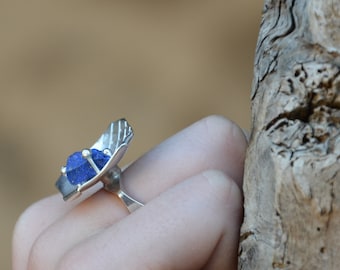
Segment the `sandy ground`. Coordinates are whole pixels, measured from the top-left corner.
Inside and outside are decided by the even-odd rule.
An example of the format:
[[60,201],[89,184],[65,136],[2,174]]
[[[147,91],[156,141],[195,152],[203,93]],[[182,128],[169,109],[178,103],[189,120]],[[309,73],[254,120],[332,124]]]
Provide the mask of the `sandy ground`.
[[232,119],[245,129],[249,129],[250,123],[249,95],[251,86],[253,58],[260,23],[262,0],[218,1],[109,1],[3,0],[0,4],[0,89],[1,93],[0,106],[0,209],[1,213],[0,256],[0,269],[10,269],[10,250],[12,229],[18,216],[28,205],[41,198],[55,193],[54,182],[59,174],[59,169],[69,154],[91,144],[106,127],[109,122],[121,117],[126,117],[135,129],[135,138],[123,163],[130,162],[164,139],[193,122],[207,115],[220,114]]

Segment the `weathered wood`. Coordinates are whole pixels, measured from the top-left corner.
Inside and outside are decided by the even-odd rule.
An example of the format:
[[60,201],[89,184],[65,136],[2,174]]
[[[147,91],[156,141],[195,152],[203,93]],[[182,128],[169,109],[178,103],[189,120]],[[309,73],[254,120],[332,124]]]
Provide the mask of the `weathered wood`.
[[239,269],[247,270],[266,269],[340,269],[340,102],[340,1],[328,0],[265,0],[263,15],[256,53],[254,79],[252,93],[252,113],[253,127],[247,156],[244,182],[245,212],[244,223],[241,230]]

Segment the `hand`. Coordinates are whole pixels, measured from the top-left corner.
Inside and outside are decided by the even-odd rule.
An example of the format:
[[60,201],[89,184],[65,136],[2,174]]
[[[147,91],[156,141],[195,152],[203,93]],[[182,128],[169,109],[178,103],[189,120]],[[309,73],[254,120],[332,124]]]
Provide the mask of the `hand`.
[[235,124],[221,117],[213,116],[201,120],[170,138],[143,156],[124,171],[124,185],[128,194],[140,201],[145,202],[145,206],[130,214],[120,200],[114,195],[102,190],[82,201],[63,202],[59,194],[39,201],[26,210],[19,219],[15,229],[13,241],[13,270],[20,270],[54,270],[58,269],[69,270],[149,269],[159,270],[170,269],[237,269],[237,255],[240,226],[243,214],[241,190],[246,143],[244,134]]

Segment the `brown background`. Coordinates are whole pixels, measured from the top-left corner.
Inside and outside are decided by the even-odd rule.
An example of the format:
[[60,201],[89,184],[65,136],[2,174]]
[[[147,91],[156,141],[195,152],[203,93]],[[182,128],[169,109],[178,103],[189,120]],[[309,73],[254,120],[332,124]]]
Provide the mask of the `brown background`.
[[130,162],[162,140],[200,118],[210,114],[221,114],[232,119],[248,130],[250,123],[249,99],[252,77],[252,65],[261,14],[262,1],[256,0],[220,1],[125,1],[3,0],[0,4],[0,89],[1,93],[0,106],[0,209],[1,213],[0,256],[0,269],[10,269],[10,245],[12,230],[18,216],[28,205],[45,196],[55,193],[54,182],[59,174],[59,169],[69,154],[86,146],[90,146],[111,121],[125,116],[135,129],[135,138],[123,162]]

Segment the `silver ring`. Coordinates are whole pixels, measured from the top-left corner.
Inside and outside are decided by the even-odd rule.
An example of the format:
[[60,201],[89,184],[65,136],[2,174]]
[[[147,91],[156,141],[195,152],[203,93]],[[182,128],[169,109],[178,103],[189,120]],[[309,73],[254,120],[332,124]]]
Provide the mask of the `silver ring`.
[[142,203],[134,199],[123,190],[122,183],[122,174],[120,169],[117,165],[125,153],[129,144],[133,137],[133,132],[132,128],[124,118],[111,123],[107,129],[95,143],[92,147],[83,149],[82,151],[74,153],[68,157],[66,165],[61,168],[61,175],[56,182],[56,186],[63,196],[64,201],[78,198],[84,191],[102,181],[104,189],[117,195],[123,202],[131,212],[144,205]]

